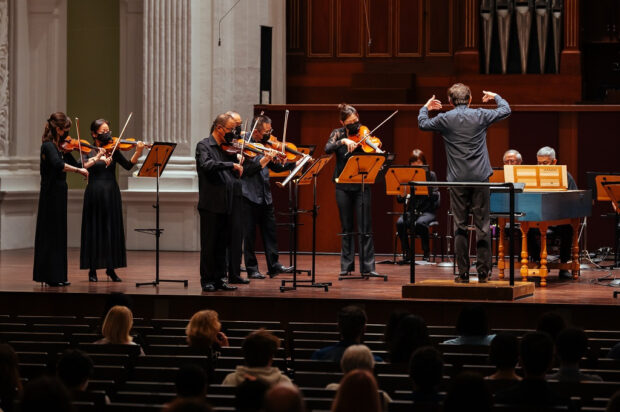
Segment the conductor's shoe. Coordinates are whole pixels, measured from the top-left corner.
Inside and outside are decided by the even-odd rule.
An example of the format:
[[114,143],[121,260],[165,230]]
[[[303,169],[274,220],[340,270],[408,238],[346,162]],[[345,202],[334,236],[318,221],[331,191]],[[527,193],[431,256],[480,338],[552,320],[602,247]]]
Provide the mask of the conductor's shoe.
[[221,282],[217,287],[218,290],[231,291],[233,291],[237,289],[237,287],[235,286],[233,286],[226,282]]
[[370,276],[378,277],[382,277],[384,276],[375,271],[372,271],[370,272],[369,273]]
[[267,277],[259,272],[253,272],[248,275],[249,280],[250,279],[264,279]]
[[469,283],[469,274],[465,273],[465,274],[456,275],[455,278],[455,283]]
[[114,282],[121,282],[122,280],[115,272],[114,270],[107,270],[106,273],[109,278]]
[[572,280],[573,278],[572,273],[568,270],[560,270],[558,275],[560,279]]
[[217,290],[215,284],[211,283],[204,283],[206,284],[202,285],[202,291],[205,292],[213,292]]
[[97,274],[96,271],[92,270],[90,271],[88,276],[89,282],[98,282]]
[[[239,277],[231,277],[228,282],[228,283],[233,284],[249,284],[250,282],[250,280]],[[223,282],[224,285],[227,282]],[[235,288],[236,290],[236,287]]]
[[273,278],[274,277],[281,273],[292,273],[294,268],[291,266],[285,266],[279,263],[272,268],[272,270],[268,271],[269,276]]
[[488,274],[486,273],[479,273],[478,276],[478,283],[487,283],[489,278]]

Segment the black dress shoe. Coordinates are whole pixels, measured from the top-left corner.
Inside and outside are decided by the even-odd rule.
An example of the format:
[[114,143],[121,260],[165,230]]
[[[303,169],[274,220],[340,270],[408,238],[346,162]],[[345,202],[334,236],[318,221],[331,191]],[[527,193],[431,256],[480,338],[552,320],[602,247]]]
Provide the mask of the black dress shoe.
[[233,286],[226,282],[221,282],[217,287],[218,290],[231,291],[235,290],[238,288],[235,286]]
[[276,270],[280,273],[292,273],[294,268],[292,267],[294,266],[285,266],[281,264],[280,264],[276,266]]
[[487,273],[479,273],[478,276],[478,283],[487,283],[489,279],[489,277]]
[[267,277],[259,272],[253,272],[248,275],[249,280],[250,279],[264,279]]
[[106,273],[109,278],[114,282],[121,282],[122,280],[115,272],[114,270],[107,270]]
[[351,272],[349,271],[340,271],[339,274],[339,276],[347,276],[351,275]]
[[560,279],[572,280],[573,278],[572,273],[568,270],[560,270],[558,275]]
[[465,274],[456,275],[454,280],[456,284],[457,283],[469,283],[469,274],[465,273]]
[[[233,277],[229,279],[228,283],[231,284],[249,284],[250,282],[250,280],[239,277]],[[223,284],[226,284],[226,282],[223,282]],[[236,290],[236,287],[235,288]]]
[[70,284],[70,282],[45,282],[46,285],[52,287],[69,286]]
[[213,292],[217,290],[215,284],[211,283],[207,283],[203,285],[202,286],[202,291],[205,292]]
[[89,282],[98,282],[97,274],[95,270],[90,270],[88,276]]

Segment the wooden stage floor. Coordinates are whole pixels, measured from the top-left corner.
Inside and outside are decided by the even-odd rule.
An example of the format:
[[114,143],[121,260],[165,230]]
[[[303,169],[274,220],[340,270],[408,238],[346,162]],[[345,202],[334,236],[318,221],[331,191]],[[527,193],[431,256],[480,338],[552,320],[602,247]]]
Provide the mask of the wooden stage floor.
[[[380,279],[338,281],[339,257],[334,255],[320,255],[316,261],[318,282],[333,282],[328,292],[318,288],[300,288],[294,291],[280,292],[281,279],[290,279],[292,275],[280,275],[274,279],[254,280],[248,285],[242,285],[234,292],[203,293],[200,288],[198,268],[199,252],[162,252],[160,256],[160,275],[162,279],[189,279],[188,288],[176,283],[163,283],[158,287],[148,286],[136,287],[135,283],[154,280],[155,254],[150,251],[129,251],[127,255],[128,267],[116,270],[124,282],[116,283],[108,281],[104,271],[99,271],[99,283],[88,283],[87,271],[79,270],[79,249],[70,249],[68,253],[70,286],[59,288],[46,287],[32,281],[33,249],[0,251],[0,292],[18,292],[64,294],[106,294],[112,292],[122,292],[133,295],[178,296],[213,296],[265,298],[363,300],[401,300],[401,286],[409,281],[409,267],[390,264],[377,264],[377,271],[388,276],[387,283]],[[559,280],[555,269],[548,278],[547,288],[536,287],[534,295],[520,299],[514,303],[523,304],[530,303],[564,305],[620,305],[620,298],[613,298],[613,292],[620,289],[596,284],[596,279],[609,275],[620,278],[620,270],[584,270],[579,281]],[[416,270],[416,280],[445,278],[452,279],[452,268],[432,265],[417,265]],[[299,269],[310,269],[311,256],[299,255]],[[264,255],[258,255],[260,271],[265,271]],[[288,265],[288,255],[284,254],[279,260]],[[387,259],[392,256],[378,256],[376,260]],[[497,279],[497,268],[494,268],[493,278]],[[300,279],[308,279],[307,275],[298,275]],[[520,278],[517,273],[516,280]]]

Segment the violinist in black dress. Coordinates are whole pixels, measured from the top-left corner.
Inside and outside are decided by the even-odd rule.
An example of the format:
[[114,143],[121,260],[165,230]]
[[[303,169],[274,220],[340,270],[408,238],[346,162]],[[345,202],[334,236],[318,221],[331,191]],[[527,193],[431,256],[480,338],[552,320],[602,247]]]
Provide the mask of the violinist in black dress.
[[44,282],[50,286],[69,286],[67,279],[67,193],[66,172],[80,173],[87,178],[89,172],[80,166],[71,154],[63,152],[61,146],[71,127],[71,120],[63,112],[57,112],[50,115],[45,126],[40,153],[40,170],[41,180],[35,238],[33,276],[35,282]]
[[[83,206],[81,236],[80,269],[89,269],[89,282],[98,282],[96,270],[105,268],[107,276],[114,282],[122,281],[115,272],[115,268],[126,267],[126,252],[120,189],[116,180],[116,165],[118,164],[128,171],[134,167],[142,153],[145,146],[143,142],[137,141],[136,150],[130,160],[126,159],[118,149],[112,154],[108,151],[106,155],[95,161],[91,161],[92,152],[84,156],[84,162],[90,173],[88,184],[85,190]],[[96,146],[102,147],[112,142],[109,122],[103,119],[92,121],[91,132]]]
[[[368,274],[379,276],[375,271],[374,244],[372,234],[371,209],[371,185],[366,185],[363,193],[360,184],[350,184],[336,183],[336,200],[338,205],[343,235],[341,243],[340,275],[347,275],[354,270],[355,249],[354,222],[355,215],[357,215],[358,232],[368,234],[364,236],[360,235],[359,249],[363,249],[363,261],[360,253],[360,270],[362,274]],[[349,105],[339,104],[341,127],[333,130],[325,147],[325,154],[336,153],[336,165],[333,177],[334,181],[343,170],[349,158],[348,153],[357,154],[363,154],[361,147],[349,137],[358,134],[361,126],[358,114],[355,108]],[[364,222],[362,223],[362,196],[364,200]]]

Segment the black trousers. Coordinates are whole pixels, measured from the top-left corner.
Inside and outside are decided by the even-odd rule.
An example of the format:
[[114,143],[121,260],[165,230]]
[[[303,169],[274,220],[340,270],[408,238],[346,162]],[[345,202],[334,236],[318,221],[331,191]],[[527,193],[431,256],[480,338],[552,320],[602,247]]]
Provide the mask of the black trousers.
[[453,215],[453,221],[456,262],[458,274],[464,274],[469,273],[470,262],[469,257],[468,222],[470,212],[473,216],[473,221],[476,232],[477,268],[478,273],[485,273],[490,274],[492,269],[492,260],[490,241],[490,219],[489,214],[490,190],[488,187],[480,188],[460,188],[452,187],[450,190],[451,210]]
[[403,216],[399,217],[396,224],[403,252],[405,255],[409,255],[409,237],[408,235],[411,231],[420,237],[422,247],[424,254],[428,254],[430,252],[429,239],[429,224],[437,218],[434,213],[425,212],[425,213],[420,214],[414,222],[410,213],[405,214],[404,219]]
[[367,233],[367,236],[358,235],[358,248],[363,251],[363,260],[360,253],[360,267],[362,273],[368,273],[375,270],[374,244],[372,234],[371,203],[371,195],[370,188],[368,186],[363,193],[364,204],[364,221],[362,222],[362,190],[349,191],[336,188],[336,200],[338,205],[343,236],[341,243],[341,271],[353,272],[355,269],[355,247],[354,220],[357,216],[357,233]]
[[273,204],[257,204],[243,197],[243,228],[244,260],[246,269],[248,274],[259,271],[255,251],[256,227],[260,228],[261,235],[264,247],[268,271],[273,273],[278,261],[278,250],[276,234],[276,224]]
[[234,198],[232,210],[230,214],[215,213],[199,209],[200,217],[200,272],[201,286],[209,283],[220,284],[222,279],[228,277],[229,280],[240,276],[242,237],[243,239],[241,216],[242,197],[238,196]]
[[[549,251],[550,242],[555,239],[559,239],[560,245],[560,262],[564,263],[571,260],[573,229],[571,225],[560,225],[556,226],[549,226],[547,232],[547,251]],[[540,253],[541,249],[540,240],[540,231],[536,228],[528,230],[527,237],[528,254],[531,260],[536,262],[540,262]]]

